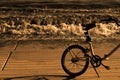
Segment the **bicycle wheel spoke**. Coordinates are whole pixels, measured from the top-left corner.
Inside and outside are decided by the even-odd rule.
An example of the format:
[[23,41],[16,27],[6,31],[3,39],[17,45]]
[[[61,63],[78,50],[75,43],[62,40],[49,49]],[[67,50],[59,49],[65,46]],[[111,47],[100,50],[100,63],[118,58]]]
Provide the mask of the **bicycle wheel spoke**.
[[[67,54],[67,59],[65,61],[67,62],[67,66],[65,67],[68,67],[68,70],[73,72],[77,72],[80,71],[81,67],[82,69],[82,65],[84,67],[85,64],[84,64],[86,60],[86,59],[83,55],[79,55],[81,52],[78,48],[76,53],[75,51],[76,49],[72,50],[69,50],[69,52],[68,50],[69,54]],[[78,62],[74,63],[71,62],[72,57],[73,58],[77,58],[76,59],[78,58]],[[77,63],[79,62],[83,61],[82,62],[84,63]],[[84,57],[79,57],[79,56],[83,56]],[[79,71],[77,71],[77,70],[78,70]],[[80,68],[80,69],[79,69],[79,68]]]
[[84,57],[79,57],[79,60],[82,61],[86,61],[86,58]]
[[84,64],[76,63],[76,65],[80,66],[84,66]]
[[68,70],[74,72],[78,72],[78,71],[82,69],[80,68],[83,68],[85,64],[84,63],[84,62],[80,64],[81,63],[77,63],[67,62],[67,66],[65,67],[68,67]]
[[66,59],[65,57],[65,61],[70,61],[71,63],[71,59],[75,57],[72,57],[72,56],[68,54],[67,57]]
[[75,56],[75,53],[72,49],[71,51]]
[[69,69],[68,70],[73,72],[77,72],[77,68],[76,64],[71,63],[71,65]]
[[79,53],[81,53],[80,49],[76,54],[77,57]]
[[78,55],[82,56],[84,54],[81,54],[81,52],[78,48],[77,52],[75,52],[72,50],[71,50],[74,56],[77,57]]
[[76,67],[77,68],[75,63],[74,67],[75,65],[74,69],[75,67],[75,71],[77,71]]
[[68,52],[70,53],[71,57],[73,57],[72,53],[74,53],[69,50]]
[[[79,67],[81,66],[75,63],[73,65],[71,62],[71,65],[69,69],[67,70],[69,70],[76,73],[77,71],[78,73],[81,68]],[[84,66],[83,64],[82,66]],[[78,69],[79,69],[79,70],[78,71]]]
[[63,54],[62,59],[62,66],[65,72],[70,75],[75,75],[76,76],[82,74],[86,71],[87,68],[89,63],[86,57],[84,51],[83,53],[84,50],[85,49],[77,45],[73,45],[67,48],[66,49]]
[[71,70],[74,65],[73,63],[69,63],[72,65],[69,66],[71,67],[67,69],[70,70]]
[[[71,55],[72,57],[75,56],[76,56],[74,51],[72,49],[68,51]],[[72,56],[72,54],[73,54],[73,55]]]

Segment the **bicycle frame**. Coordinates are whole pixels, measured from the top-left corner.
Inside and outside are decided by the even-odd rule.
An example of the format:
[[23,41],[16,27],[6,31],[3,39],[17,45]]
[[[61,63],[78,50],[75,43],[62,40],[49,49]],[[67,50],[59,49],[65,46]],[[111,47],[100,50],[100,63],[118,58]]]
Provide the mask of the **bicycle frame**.
[[95,55],[93,47],[92,42],[87,43],[89,44],[90,48],[91,55],[94,56]]
[[91,56],[88,54],[87,54],[90,59],[91,64],[98,77],[100,77],[96,69],[96,67],[99,67],[100,65],[104,66],[108,71],[110,68],[110,67],[103,64],[102,61],[105,60],[115,52],[120,46],[120,44],[119,44],[114,48],[112,48],[114,49],[107,54],[103,56],[105,57],[102,58],[94,53],[94,51],[91,38],[89,32],[88,34],[88,30],[84,33],[86,37],[86,41],[89,45],[89,48],[86,48],[90,51],[91,55]]
[[[85,32],[86,40],[86,41],[89,45],[89,51],[90,51],[92,56],[94,56],[95,55],[93,47],[91,38],[89,33],[88,30]],[[107,55],[106,53],[102,59],[103,60],[104,60],[109,57],[120,47],[120,42],[116,47],[111,50]]]
[[106,53],[102,59],[103,60],[104,60],[110,56],[120,47],[120,42],[114,49],[113,47],[113,51],[112,49],[107,55]]
[[[101,66],[102,65],[105,69],[109,70],[110,68],[110,67],[103,64],[102,62],[103,60],[107,60],[107,58],[111,56],[120,46],[120,43],[107,54],[106,53],[103,57],[99,57],[101,56],[95,54],[94,51],[93,45],[92,42],[90,35],[88,31],[92,28],[95,27],[95,22],[88,24],[82,24],[83,28],[83,30],[85,30],[84,34],[85,34],[87,45],[88,43],[88,47],[84,47],[80,45],[72,45],[66,48],[63,53],[61,60],[62,67],[65,72],[71,76],[75,77],[76,76],[83,74],[87,69],[89,65],[90,62],[92,67],[96,73],[98,77],[100,77],[97,71],[97,67]],[[75,65],[75,67],[77,66],[79,61],[84,61],[83,64],[84,62],[83,66],[82,63],[79,65],[82,65],[81,69],[79,71],[75,71],[75,72],[70,69]],[[64,63],[66,62],[67,64],[66,57],[69,57],[69,56],[66,55],[69,55],[70,53],[70,58],[68,61],[70,61],[67,63],[70,63],[70,67],[65,65],[68,65]],[[71,56],[71,53],[74,53],[74,56]],[[78,52],[80,52],[80,54],[78,57]],[[76,54],[76,50],[78,50],[77,52]],[[117,23],[116,21],[113,22]],[[106,20],[109,21],[109,20],[110,19]],[[75,53],[74,51],[75,49]],[[68,67],[70,68],[67,68]]]
[[86,37],[86,42],[88,43],[90,47],[89,46],[89,51],[90,51],[92,56],[94,56],[95,55],[93,47],[91,38],[89,33],[88,30],[84,33]]

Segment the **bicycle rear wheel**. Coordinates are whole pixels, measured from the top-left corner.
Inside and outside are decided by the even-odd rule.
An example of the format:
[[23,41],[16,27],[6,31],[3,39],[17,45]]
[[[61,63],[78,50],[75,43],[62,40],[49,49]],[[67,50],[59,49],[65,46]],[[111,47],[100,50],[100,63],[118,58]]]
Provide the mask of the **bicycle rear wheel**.
[[63,53],[61,60],[61,64],[63,69],[68,75],[73,76],[77,76],[82,74],[87,70],[89,63],[89,59],[86,55],[85,53],[85,49],[82,47],[78,45],[71,45],[73,46],[69,46],[68,49],[67,47]]

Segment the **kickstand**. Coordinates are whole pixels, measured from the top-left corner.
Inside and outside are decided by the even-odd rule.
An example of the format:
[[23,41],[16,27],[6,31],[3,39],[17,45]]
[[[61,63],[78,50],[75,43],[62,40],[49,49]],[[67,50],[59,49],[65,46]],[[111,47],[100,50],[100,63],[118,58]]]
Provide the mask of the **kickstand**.
[[6,66],[6,65],[12,54],[17,48],[19,43],[19,41],[17,41],[17,43],[14,48],[13,51],[10,52],[3,64],[1,68],[1,71],[3,71]]
[[100,77],[96,68],[92,63],[91,61],[91,64],[98,77],[99,79]]

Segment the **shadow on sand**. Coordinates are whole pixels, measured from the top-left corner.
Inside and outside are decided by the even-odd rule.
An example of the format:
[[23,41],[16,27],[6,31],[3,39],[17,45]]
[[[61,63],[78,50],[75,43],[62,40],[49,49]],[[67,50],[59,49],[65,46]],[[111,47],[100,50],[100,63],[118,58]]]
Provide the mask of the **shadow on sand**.
[[72,77],[64,75],[34,75],[30,76],[23,76],[13,77],[0,79],[1,80],[49,80],[54,79],[67,80],[75,80],[75,77]]

